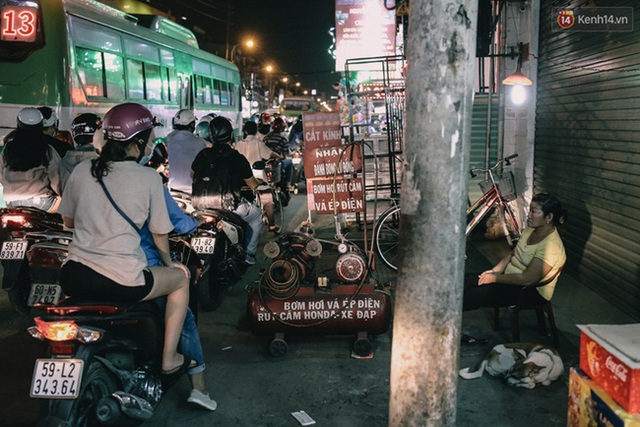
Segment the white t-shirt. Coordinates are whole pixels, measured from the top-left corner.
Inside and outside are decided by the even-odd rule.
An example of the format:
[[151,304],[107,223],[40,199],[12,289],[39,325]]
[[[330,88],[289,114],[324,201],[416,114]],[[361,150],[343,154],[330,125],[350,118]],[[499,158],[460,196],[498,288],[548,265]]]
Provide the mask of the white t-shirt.
[[252,165],[256,162],[262,160],[267,160],[272,156],[273,151],[267,147],[261,139],[254,135],[248,135],[246,138],[236,143],[235,149],[246,157],[250,165]]
[[[142,271],[147,265],[146,258],[140,244],[140,235],[115,209],[108,199],[99,183],[91,174],[91,161],[87,160],[78,164],[67,181],[61,204],[58,211],[62,215],[74,219],[75,225],[73,237],[67,260],[79,262],[124,286],[142,286],[145,282]],[[147,221],[151,232],[158,234],[169,233],[173,228],[166,206],[161,178],[155,170],[139,165],[132,161],[111,162],[111,169],[103,180],[112,197],[121,210],[140,228]]]

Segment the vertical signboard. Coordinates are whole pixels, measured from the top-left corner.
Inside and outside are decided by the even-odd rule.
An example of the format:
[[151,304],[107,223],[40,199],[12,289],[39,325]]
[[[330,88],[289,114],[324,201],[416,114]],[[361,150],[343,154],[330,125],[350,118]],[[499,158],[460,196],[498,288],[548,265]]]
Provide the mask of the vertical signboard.
[[347,59],[356,58],[387,56],[395,55],[395,14],[393,10],[386,10],[384,1],[376,0],[336,0],[335,12],[336,16],[336,71],[345,71],[344,66]]
[[362,171],[362,155],[360,146],[356,145],[347,146],[342,143],[339,113],[322,113],[304,113],[303,118],[303,131],[305,144],[304,159],[304,168],[307,181],[307,188],[308,208],[322,214],[332,214],[336,212],[364,212],[362,177],[354,177],[354,174]]

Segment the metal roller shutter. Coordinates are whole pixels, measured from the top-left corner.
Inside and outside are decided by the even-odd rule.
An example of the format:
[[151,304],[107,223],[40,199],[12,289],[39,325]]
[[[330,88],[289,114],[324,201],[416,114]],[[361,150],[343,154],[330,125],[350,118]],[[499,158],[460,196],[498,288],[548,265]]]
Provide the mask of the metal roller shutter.
[[[581,32],[559,29],[554,19],[551,2],[542,2],[540,21],[540,41],[534,171],[534,186],[537,191],[547,191],[558,196],[569,214],[563,236],[568,255],[566,270],[589,287],[634,317],[640,318],[640,40],[637,32]],[[567,8],[594,6],[606,7],[637,6],[637,1],[591,1],[570,3]],[[634,28],[640,28],[640,15],[636,10]]]

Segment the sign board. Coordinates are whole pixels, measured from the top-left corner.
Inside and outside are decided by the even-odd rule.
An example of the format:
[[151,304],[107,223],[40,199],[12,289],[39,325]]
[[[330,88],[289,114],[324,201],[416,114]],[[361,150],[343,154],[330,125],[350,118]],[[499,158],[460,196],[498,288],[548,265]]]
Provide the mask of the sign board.
[[340,122],[340,117],[338,112],[318,112],[314,113],[303,113],[303,130],[305,146],[306,150],[329,146],[340,145],[342,142]]
[[309,150],[305,149],[303,160],[306,179],[327,176],[333,176],[336,172],[340,175],[345,174],[353,174],[362,171],[362,160],[361,145],[355,145],[347,146],[341,145],[336,146],[322,147]]
[[[345,63],[347,59],[387,56],[395,56],[395,11],[385,9],[385,2],[378,0],[336,0],[336,51],[336,71],[345,71]],[[359,66],[350,66],[350,70],[365,69],[371,65],[364,64]]]
[[[350,212],[364,212],[364,204],[363,199],[364,187],[362,178],[349,178],[337,177],[334,184],[334,178],[316,178],[307,180],[307,188],[308,208],[315,211],[319,214],[333,214],[334,210],[339,213]],[[335,191],[335,201],[334,198],[334,189]]]

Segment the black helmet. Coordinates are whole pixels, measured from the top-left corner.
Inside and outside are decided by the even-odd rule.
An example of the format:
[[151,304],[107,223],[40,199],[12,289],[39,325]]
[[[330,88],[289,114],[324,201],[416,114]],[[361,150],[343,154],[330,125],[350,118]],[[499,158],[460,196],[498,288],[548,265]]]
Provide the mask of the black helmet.
[[102,119],[98,115],[91,113],[78,114],[71,124],[71,131],[75,142],[79,144],[85,144],[91,142],[96,131],[102,127]]
[[243,127],[243,132],[248,135],[255,135],[257,134],[258,126],[255,122],[251,121],[246,121]]
[[18,114],[17,119],[17,127],[23,130],[33,132],[42,132],[43,128],[43,116],[41,112],[37,108],[33,107],[26,107],[21,110]]
[[233,128],[231,123],[226,117],[218,116],[213,118],[209,124],[209,138],[211,142],[215,144],[220,143],[227,143],[232,141],[233,137]]
[[58,121],[57,116],[55,112],[51,107],[45,106],[37,107],[43,116],[43,127],[46,128],[53,127],[58,128]]

